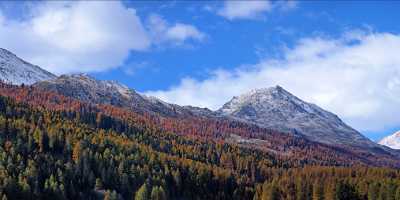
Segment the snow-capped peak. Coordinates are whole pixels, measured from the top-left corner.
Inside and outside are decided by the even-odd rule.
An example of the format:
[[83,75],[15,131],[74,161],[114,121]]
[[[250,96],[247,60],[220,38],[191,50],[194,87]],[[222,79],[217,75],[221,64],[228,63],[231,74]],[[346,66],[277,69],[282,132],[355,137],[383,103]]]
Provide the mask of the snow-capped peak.
[[379,144],[387,146],[393,149],[400,149],[400,131],[397,131],[397,132],[384,138],[380,141],[379,140]]
[[36,82],[56,78],[56,76],[44,70],[37,66],[31,64],[25,61],[18,57],[14,54],[7,50],[0,48],[0,80],[4,81],[4,82],[13,84],[17,85],[24,84],[30,85]]
[[372,146],[374,143],[344,123],[338,116],[319,107],[317,105],[305,102],[279,86],[268,88],[256,89],[234,98],[217,111],[223,115],[233,117],[247,122],[254,123],[260,126],[275,129],[284,132],[300,133],[315,141],[331,144],[336,144],[365,145]]

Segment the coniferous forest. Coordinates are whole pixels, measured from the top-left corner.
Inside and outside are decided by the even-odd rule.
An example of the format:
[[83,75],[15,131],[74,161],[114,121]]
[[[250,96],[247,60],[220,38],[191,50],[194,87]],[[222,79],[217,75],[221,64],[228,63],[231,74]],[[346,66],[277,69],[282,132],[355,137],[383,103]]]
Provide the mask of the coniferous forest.
[[[269,200],[282,199],[305,200],[345,200],[349,199],[372,200],[400,200],[400,172],[396,167],[395,161],[383,158],[379,161],[372,155],[365,159],[360,158],[350,152],[268,130],[227,121],[217,121],[202,119],[174,119],[127,111],[120,108],[107,105],[93,105],[52,93],[25,86],[20,87],[2,84],[0,91],[0,199],[150,199],[154,200],[173,199],[240,199]],[[270,141],[264,148],[254,148],[225,141],[226,133],[233,133],[245,137],[253,137]],[[279,150],[287,154],[273,153]]]

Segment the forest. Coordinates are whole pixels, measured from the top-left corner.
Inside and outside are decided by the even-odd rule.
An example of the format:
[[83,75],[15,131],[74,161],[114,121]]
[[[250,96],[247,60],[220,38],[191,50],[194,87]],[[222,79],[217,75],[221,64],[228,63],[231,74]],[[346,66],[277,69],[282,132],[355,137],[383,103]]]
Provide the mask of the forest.
[[[108,105],[93,105],[52,93],[24,86],[20,87],[1,84],[0,92],[0,199],[150,199],[154,200],[173,199],[258,199],[266,200],[281,199],[306,200],[310,199],[345,200],[349,199],[372,200],[400,200],[400,171],[390,159],[381,158],[377,163],[378,158],[362,159],[353,152],[344,150],[339,151],[333,147],[312,142],[273,131],[226,121],[215,121],[204,119],[173,119],[132,112]],[[254,148],[224,141],[228,133],[259,138],[270,142],[263,148]],[[277,149],[286,154],[276,153]]]

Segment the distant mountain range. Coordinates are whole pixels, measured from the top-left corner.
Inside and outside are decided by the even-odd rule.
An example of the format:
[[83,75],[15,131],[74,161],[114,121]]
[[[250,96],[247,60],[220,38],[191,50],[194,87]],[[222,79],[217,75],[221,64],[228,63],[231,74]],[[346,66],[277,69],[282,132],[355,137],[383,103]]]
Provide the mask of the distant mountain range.
[[221,119],[246,123],[302,137],[312,141],[330,145],[364,149],[372,149],[376,152],[394,152],[389,149],[373,142],[346,124],[336,115],[321,108],[316,105],[303,101],[279,86],[263,89],[253,90],[229,101],[216,111],[212,111],[208,109],[189,106],[183,106],[167,103],[157,98],[143,95],[115,81],[105,81],[97,80],[85,74],[66,75],[56,76],[36,66],[26,62],[6,50],[0,49],[0,78],[6,82],[18,85],[24,83],[48,91],[52,91],[75,99],[96,104],[107,104],[125,108],[140,113],[148,113],[160,116],[179,118],[196,117],[210,119]]
[[97,80],[85,74],[79,74],[75,75],[63,75],[55,79],[38,82],[33,86],[58,93],[81,100],[98,104],[108,104],[127,108],[137,112],[144,112],[156,114],[169,117],[181,117],[194,116],[210,118],[225,118],[253,124],[266,128],[274,129],[281,132],[292,133],[305,136],[310,140],[327,144],[336,144],[352,146],[372,147],[376,147],[377,145],[343,122],[335,115],[313,104],[306,103],[288,92],[279,86],[266,89],[254,90],[238,97],[235,97],[221,108],[215,112],[205,108],[182,106],[167,103],[157,98],[145,96],[138,93],[128,87],[114,81],[105,81]]
[[395,133],[384,138],[378,142],[379,144],[387,146],[394,149],[400,149],[400,131],[399,131],[395,132]]

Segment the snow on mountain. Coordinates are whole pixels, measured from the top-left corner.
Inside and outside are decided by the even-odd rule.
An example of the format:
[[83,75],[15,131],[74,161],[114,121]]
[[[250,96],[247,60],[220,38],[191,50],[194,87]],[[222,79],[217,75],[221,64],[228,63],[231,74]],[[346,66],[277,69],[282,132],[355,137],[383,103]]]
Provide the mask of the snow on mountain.
[[262,89],[254,90],[239,97],[235,97],[220,109],[214,112],[208,109],[189,106],[183,106],[167,103],[157,98],[143,95],[115,81],[107,81],[97,80],[85,74],[78,74],[74,75],[63,75],[55,79],[38,82],[34,86],[55,92],[81,100],[97,104],[108,104],[127,108],[137,112],[144,112],[156,114],[161,116],[176,117],[198,116],[209,118],[226,118],[254,124],[284,132],[289,132],[305,136],[311,140],[328,144],[371,147],[376,147],[377,145],[344,123],[335,115],[313,104],[307,103],[289,93],[279,86],[267,89]]
[[400,149],[400,131],[397,131],[397,132],[393,134],[386,137],[379,141],[379,144],[389,147],[393,149]]
[[280,131],[304,135],[314,141],[329,144],[338,144],[354,146],[376,146],[374,143],[346,124],[336,115],[321,108],[314,104],[308,103],[303,101],[285,90],[279,86],[270,88],[253,90],[248,93],[242,95],[234,98],[217,111],[222,115],[233,117],[240,120],[256,124],[263,127],[274,129]]
[[362,149],[369,149],[374,148],[374,152],[387,152],[386,148],[371,141],[344,123],[335,115],[313,104],[307,103],[301,100],[278,86],[273,88],[254,90],[239,97],[235,97],[218,111],[212,111],[206,108],[200,108],[189,106],[181,106],[165,102],[155,97],[151,97],[143,95],[115,81],[105,81],[95,79],[85,74],[77,74],[73,75],[63,75],[55,79],[37,82],[33,86],[84,101],[97,104],[107,104],[122,107],[140,113],[149,113],[161,116],[182,118],[193,117],[199,117],[213,119],[220,119],[237,120],[242,122],[255,124],[262,127],[273,129],[278,131],[294,133],[314,141],[338,146],[359,147]]
[[211,111],[207,109],[184,107],[164,102],[158,98],[142,95],[122,84],[115,81],[108,81],[98,80],[85,74],[75,74],[71,75],[63,75],[55,79],[39,82],[33,85],[37,87],[55,92],[84,101],[99,104],[106,104],[128,108],[137,112],[146,112],[164,116],[181,117],[189,115],[199,115],[198,113],[204,113],[208,112],[211,113]]
[[0,79],[4,82],[12,84],[19,85],[23,84],[30,85],[36,82],[56,78],[56,76],[44,70],[37,66],[31,64],[19,58],[14,54],[4,49],[0,48]]

